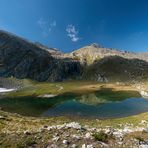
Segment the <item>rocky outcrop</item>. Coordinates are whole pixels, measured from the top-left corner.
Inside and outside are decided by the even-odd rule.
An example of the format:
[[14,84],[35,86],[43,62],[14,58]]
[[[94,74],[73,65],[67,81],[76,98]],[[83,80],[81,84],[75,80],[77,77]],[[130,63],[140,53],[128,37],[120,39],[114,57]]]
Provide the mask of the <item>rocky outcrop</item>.
[[[81,67],[80,63],[72,59],[68,58],[59,59],[52,56],[51,52],[42,48],[37,45],[26,40],[9,33],[2,31],[0,31],[0,76],[3,77],[13,77],[11,76],[18,78],[28,78],[33,79],[39,81],[47,81],[45,80],[54,81],[60,81],[66,79],[75,78],[80,75],[81,71]],[[56,52],[54,49],[54,53]]]
[[144,91],[140,91],[140,94],[143,96],[141,97],[148,98],[148,92]]

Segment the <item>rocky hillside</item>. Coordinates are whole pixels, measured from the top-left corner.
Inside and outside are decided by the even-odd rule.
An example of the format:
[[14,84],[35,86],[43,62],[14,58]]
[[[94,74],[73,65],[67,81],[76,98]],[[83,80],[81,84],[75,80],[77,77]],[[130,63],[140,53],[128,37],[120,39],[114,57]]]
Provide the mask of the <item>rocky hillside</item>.
[[99,45],[94,43],[94,44],[82,48],[74,51],[75,52],[70,53],[70,57],[71,57],[80,61],[83,63],[87,64],[88,65],[92,64],[96,61],[105,57],[113,56],[117,56],[129,59],[138,59],[148,61],[148,53],[138,53],[130,52],[122,50],[120,50],[109,48],[105,48]]
[[[66,79],[75,78],[75,76],[79,76],[80,74],[81,68],[79,62],[69,58],[59,59],[52,56],[53,50],[55,56],[56,51],[52,49],[48,50],[40,46],[21,38],[7,32],[1,31],[0,32],[0,76],[3,77],[30,78],[39,81],[47,81],[45,80],[54,81],[60,81]],[[59,54],[59,52],[56,53]]]
[[129,81],[133,82],[137,81],[148,80],[148,62],[138,59],[128,59],[118,56],[108,56],[110,57],[105,57],[101,59],[96,61],[92,64],[86,67],[84,71],[83,76],[84,79],[93,80],[104,82],[113,81],[124,81],[122,82]]
[[39,81],[60,81],[70,79],[83,79],[99,81],[103,82],[114,81],[132,81],[137,80],[139,81],[144,80],[148,80],[148,53],[136,53],[107,48],[104,48],[96,44],[93,44],[89,46],[84,47],[75,51],[71,53],[65,54],[58,50],[54,48],[50,48],[39,43],[33,43],[10,33],[4,31],[0,31],[0,76],[3,77],[29,78]]

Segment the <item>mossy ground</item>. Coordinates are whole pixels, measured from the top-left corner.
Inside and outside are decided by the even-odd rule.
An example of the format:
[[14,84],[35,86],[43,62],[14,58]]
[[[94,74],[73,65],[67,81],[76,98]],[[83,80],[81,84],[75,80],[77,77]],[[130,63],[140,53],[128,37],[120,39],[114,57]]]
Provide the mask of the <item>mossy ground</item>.
[[[122,83],[118,84],[114,83],[101,83],[94,81],[67,81],[54,83],[46,82],[37,82],[30,80],[22,80],[24,85],[24,87],[20,90],[7,94],[7,96],[13,97],[30,96],[37,96],[47,94],[51,94],[60,95],[66,93],[78,93],[76,94],[82,93],[88,93],[92,92],[97,91],[103,88],[110,88],[114,90],[114,91],[119,90],[123,91],[121,90],[129,91],[129,90],[133,91],[137,91],[133,84],[128,83],[126,84]],[[144,84],[147,86],[148,84]]]

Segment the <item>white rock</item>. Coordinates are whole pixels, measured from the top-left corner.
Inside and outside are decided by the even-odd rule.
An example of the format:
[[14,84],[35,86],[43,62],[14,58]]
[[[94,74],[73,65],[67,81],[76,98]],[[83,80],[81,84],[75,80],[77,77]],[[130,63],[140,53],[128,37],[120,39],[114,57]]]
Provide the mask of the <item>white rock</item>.
[[23,132],[25,133],[23,134],[30,135],[31,135],[31,132],[27,130]]
[[146,120],[142,120],[140,124],[144,124],[148,122]]
[[139,148],[148,148],[148,145],[140,145]]
[[147,98],[148,96],[148,92],[144,91],[140,91],[140,93],[142,96]]
[[106,133],[110,133],[112,131],[110,129],[106,129],[105,132]]
[[93,145],[87,145],[87,148],[94,148]]
[[57,125],[57,129],[60,129],[65,128],[66,124],[62,124],[64,125]]
[[122,145],[124,143],[122,142],[118,142],[119,145]]
[[68,140],[63,140],[63,144],[69,145],[67,144],[69,144]]
[[130,129],[131,128],[126,127],[123,129],[123,132],[128,133],[130,133],[134,131]]
[[43,94],[45,95],[41,95],[37,97],[44,98],[51,98],[56,96],[58,95],[50,94]]
[[90,133],[86,133],[85,136],[87,138],[91,138],[91,134]]
[[57,137],[55,137],[51,140],[53,141],[57,141],[56,142],[61,138]]
[[75,148],[79,147],[75,144],[74,144],[70,147]]
[[0,119],[5,119],[5,117],[4,116],[0,116]]
[[75,139],[80,140],[81,138],[81,137],[77,135],[73,135],[73,138],[77,138]]
[[113,135],[114,135],[119,138],[123,136],[123,133],[118,131],[114,132],[113,131]]
[[82,148],[86,148],[86,144],[84,144],[83,143]]
[[81,125],[79,123],[75,122],[72,122],[65,125],[67,126],[65,127],[77,129],[81,129]]

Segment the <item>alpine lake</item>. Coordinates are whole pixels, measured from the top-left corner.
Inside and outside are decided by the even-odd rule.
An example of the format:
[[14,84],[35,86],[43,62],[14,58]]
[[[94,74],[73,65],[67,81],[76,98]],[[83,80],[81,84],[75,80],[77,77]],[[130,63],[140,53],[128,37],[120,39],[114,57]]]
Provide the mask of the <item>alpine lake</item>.
[[40,117],[49,117],[62,116],[66,116],[74,118],[90,118],[105,119],[125,117],[135,115],[146,112],[148,112],[148,99],[141,97],[141,96],[138,91],[128,90],[119,90],[115,91],[111,88],[101,87],[100,89],[96,89],[90,92],[86,90],[86,91],[81,93],[81,90],[79,93],[71,92],[66,91],[55,96],[46,97],[33,95],[34,94],[27,96],[20,96],[10,95],[3,97],[0,98],[0,108],[4,111],[15,113],[25,116]]

